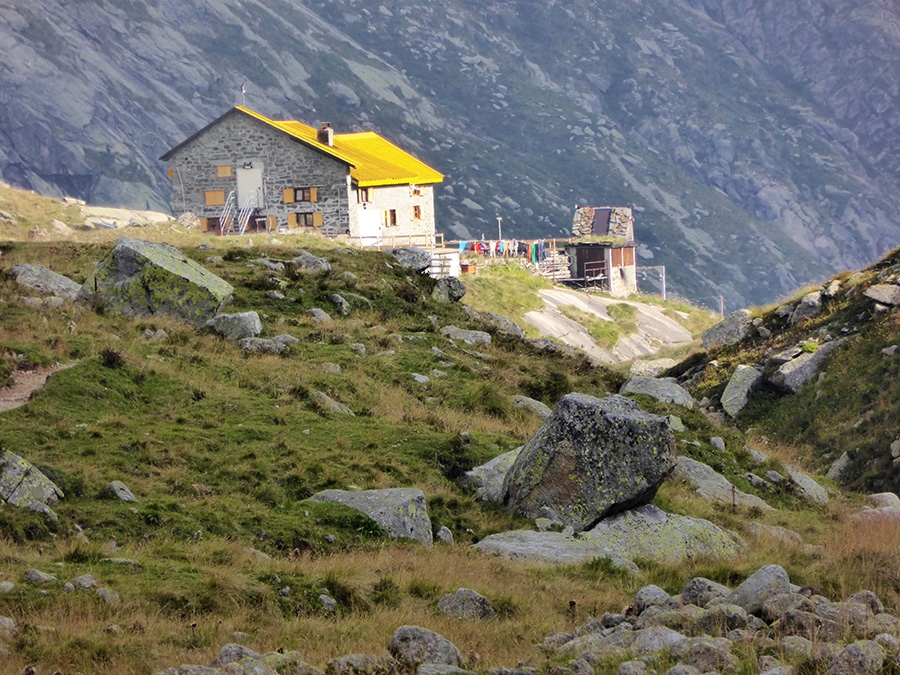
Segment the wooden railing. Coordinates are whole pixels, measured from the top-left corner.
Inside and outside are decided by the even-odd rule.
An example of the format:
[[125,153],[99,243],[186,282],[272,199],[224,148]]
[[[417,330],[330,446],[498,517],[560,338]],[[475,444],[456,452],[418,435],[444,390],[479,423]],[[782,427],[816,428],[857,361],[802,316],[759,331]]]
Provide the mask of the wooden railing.
[[352,245],[360,247],[389,248],[405,247],[413,246],[432,250],[445,247],[444,233],[419,233],[421,234],[356,236],[345,235],[337,238],[340,240]]

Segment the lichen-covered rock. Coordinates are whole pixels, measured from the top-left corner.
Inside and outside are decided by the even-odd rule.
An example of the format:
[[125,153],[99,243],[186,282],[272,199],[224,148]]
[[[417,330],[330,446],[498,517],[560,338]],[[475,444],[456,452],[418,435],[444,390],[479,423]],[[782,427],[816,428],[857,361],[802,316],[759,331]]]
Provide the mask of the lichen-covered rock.
[[761,568],[738,586],[730,595],[726,601],[731,604],[740,605],[746,612],[754,614],[759,613],[768,599],[774,596],[791,592],[788,574],[783,568],[777,565],[769,565]]
[[102,306],[108,311],[129,316],[164,314],[173,316],[189,323],[200,324],[213,317],[232,298],[233,286],[185,256],[177,249],[168,245],[136,239],[120,238],[113,249],[98,265],[79,291],[78,298]]
[[29,508],[34,502],[48,506],[56,504],[64,495],[63,491],[51,481],[39,470],[23,458],[8,451],[3,451],[0,455],[0,499],[11,505],[23,508]]
[[288,350],[287,342],[282,339],[274,338],[247,337],[238,340],[238,346],[244,351],[257,353],[280,354],[286,353]]
[[731,593],[732,590],[721,584],[702,577],[698,577],[691,580],[684,588],[681,595],[683,605],[693,604],[704,609],[711,601],[723,599]]
[[323,392],[314,392],[312,397],[317,406],[318,406],[325,412],[344,414],[355,416],[352,410],[347,406],[336,401]]
[[814,291],[803,296],[790,316],[789,323],[794,324],[800,323],[821,313],[822,307],[822,295],[821,291]]
[[707,465],[685,456],[678,456],[675,469],[672,475],[672,479],[681,480],[695,488],[698,495],[707,500],[717,501],[742,507],[755,508],[766,510],[775,510],[759,497],[745,493],[737,489],[723,476]]
[[675,466],[674,436],[665,417],[645,413],[633,400],[616,395],[601,399],[581,394],[568,394],[561,400],[543,426],[525,445],[507,474],[504,485],[504,503],[510,511],[528,518],[547,517],[581,531],[590,528],[605,516],[644,504],[652,500],[659,486]]
[[869,298],[881,304],[893,306],[900,303],[900,286],[893,284],[878,284],[871,286],[865,290],[864,295]]
[[456,593],[443,595],[438,604],[439,612],[456,618],[470,620],[495,618],[495,609],[487,598],[470,589],[460,588]]
[[329,294],[328,298],[331,303],[342,316],[349,316],[351,312],[351,305],[344,297],[336,293]]
[[498,503],[502,501],[504,494],[504,483],[506,475],[523,448],[519,447],[498,456],[483,465],[474,468],[465,473],[465,482],[474,492],[477,498],[483,501]]
[[742,309],[733,313],[701,334],[701,340],[704,348],[716,345],[728,345],[736,343],[746,336],[752,326],[752,315],[748,310]]
[[19,285],[42,294],[54,296],[69,300],[74,300],[81,289],[81,285],[66,277],[50,270],[43,266],[34,264],[20,264],[13,267],[9,270]]
[[466,286],[456,277],[443,277],[438,280],[432,292],[433,299],[442,303],[447,304],[459,302],[466,295]]
[[207,321],[205,325],[218,334],[227,339],[237,341],[245,338],[258,336],[262,331],[262,325],[258,314],[254,311],[233,314],[220,314]]
[[325,675],[388,675],[394,672],[395,663],[389,655],[376,657],[369,654],[353,653],[329,660],[326,666]]
[[121,481],[115,480],[110,483],[109,488],[113,496],[123,501],[130,502],[137,502],[138,500],[125,484]]
[[785,469],[788,474],[791,489],[797,496],[820,505],[827,505],[829,502],[828,494],[824,487],[815,482],[812,478],[799,470],[791,466],[785,465]]
[[520,395],[514,395],[512,398],[514,406],[518,408],[523,408],[531,412],[545,420],[552,414],[552,409],[541,402],[526,396]]
[[689,393],[672,378],[659,378],[647,376],[633,376],[623,384],[619,391],[621,395],[634,394],[641,394],[649,396],[663,403],[671,403],[693,410],[693,400]]
[[416,247],[405,247],[403,248],[394,248],[386,249],[384,252],[393,257],[402,267],[416,272],[423,273],[427,271],[431,265],[431,255],[427,250]]
[[354,491],[326,490],[310,497],[313,501],[338,503],[360,511],[380,525],[393,538],[412,539],[430,547],[433,543],[430,519],[427,510],[424,493],[420,489],[410,488],[394,488],[390,489]]
[[649,585],[641,588],[636,592],[634,604],[634,610],[640,616],[648,607],[655,606],[668,607],[671,602],[671,598],[667,592],[655,585]]
[[873,675],[881,670],[885,657],[885,651],[881,645],[876,642],[868,640],[860,640],[844,647],[832,660],[825,675]]
[[487,555],[494,555],[512,560],[520,560],[554,564],[573,564],[586,562],[599,558],[605,558],[611,562],[612,567],[635,574],[639,573],[637,566],[630,560],[617,553],[605,549],[592,540],[581,537],[575,538],[560,532],[523,530],[516,530],[489,535],[475,544],[474,548]]
[[458,648],[445,638],[435,632],[416,626],[401,626],[394,633],[388,645],[388,650],[401,668],[408,672],[414,671],[419,665],[427,663],[452,665],[457,667],[461,665],[461,658]]
[[727,385],[721,397],[720,402],[723,409],[730,417],[735,417],[748,403],[753,390],[762,380],[763,374],[760,370],[751,366],[738,365]]

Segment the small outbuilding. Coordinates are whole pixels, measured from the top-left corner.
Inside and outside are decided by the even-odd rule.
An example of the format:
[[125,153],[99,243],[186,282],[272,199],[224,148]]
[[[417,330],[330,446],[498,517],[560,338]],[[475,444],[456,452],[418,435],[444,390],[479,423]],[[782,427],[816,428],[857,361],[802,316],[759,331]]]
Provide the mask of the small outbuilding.
[[573,280],[581,282],[585,288],[590,287],[605,291],[616,297],[625,297],[637,292],[635,243],[632,210],[629,206],[577,206],[574,214],[572,235],[574,240],[564,247],[570,261],[570,275]]

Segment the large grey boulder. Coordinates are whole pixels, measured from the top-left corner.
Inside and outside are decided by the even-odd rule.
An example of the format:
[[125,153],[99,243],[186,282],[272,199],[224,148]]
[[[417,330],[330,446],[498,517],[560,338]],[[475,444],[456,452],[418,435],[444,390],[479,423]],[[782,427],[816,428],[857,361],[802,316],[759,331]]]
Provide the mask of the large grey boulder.
[[790,324],[797,324],[816,316],[821,312],[822,306],[822,291],[814,291],[803,296],[803,297],[797,305],[791,315],[789,321]]
[[641,394],[649,396],[663,403],[672,403],[693,410],[693,400],[690,394],[672,378],[658,378],[650,376],[633,376],[623,384],[619,391],[621,395],[634,394]]
[[258,314],[254,311],[232,314],[220,314],[205,322],[205,326],[227,339],[236,341],[250,337],[256,337],[262,332],[262,325]]
[[717,501],[742,507],[757,508],[764,510],[775,510],[760,498],[740,491],[723,476],[707,465],[685,456],[678,456],[672,479],[682,480],[695,488],[699,496],[710,501]]
[[727,598],[726,602],[740,606],[749,613],[755,614],[760,612],[767,600],[775,596],[791,592],[788,574],[783,568],[777,565],[769,565],[761,568],[738,586]]
[[541,402],[526,396],[520,395],[513,395],[512,398],[514,406],[518,408],[523,408],[531,412],[545,420],[552,414],[552,409]]
[[466,295],[466,286],[456,277],[443,277],[438,280],[432,292],[432,296],[436,301],[446,304],[459,302]]
[[488,333],[481,331],[463,329],[452,325],[441,328],[440,333],[451,340],[460,341],[472,345],[481,345],[486,346],[491,344],[491,337]]
[[465,474],[465,482],[474,493],[479,500],[500,503],[505,495],[504,484],[506,476],[522,449],[520,447],[497,456],[483,465],[474,468]]
[[177,249],[171,246],[137,239],[119,238],[111,252],[101,261],[79,291],[78,298],[101,306],[108,311],[129,316],[142,316],[158,314],[167,314],[192,324],[201,324],[214,316],[232,298],[233,288],[227,282],[186,257]]
[[631,560],[641,558],[664,563],[676,563],[699,557],[732,557],[738,553],[742,544],[737,536],[705,520],[669,514],[650,504],[601,521],[591,530],[582,533],[577,537],[557,532],[538,532],[522,530],[489,535],[473,546],[481,552],[506,558],[545,562],[556,564],[583,562],[597,558],[609,558],[614,565],[623,569],[636,571]]
[[732,591],[724,585],[702,577],[697,577],[688,582],[682,592],[681,596],[683,605],[693,605],[704,608],[713,600],[724,600]]
[[873,675],[881,671],[885,657],[885,650],[879,643],[869,640],[860,640],[844,647],[832,660],[825,675]]
[[118,480],[114,480],[109,485],[110,493],[119,500],[129,502],[137,502],[138,500],[128,487],[123,482]]
[[789,393],[796,393],[807,382],[814,377],[829,354],[844,342],[844,338],[823,344],[814,352],[804,352],[780,366],[770,378],[771,383]]
[[416,247],[406,247],[402,248],[391,248],[384,251],[394,258],[402,267],[416,272],[423,273],[429,269],[431,265],[431,255],[427,250]]
[[823,506],[829,503],[828,491],[809,476],[798,469],[787,465],[783,465],[788,475],[790,486],[793,492],[798,496],[812,502]]
[[31,264],[20,264],[12,267],[10,271],[19,285],[41,294],[55,296],[69,300],[75,300],[82,286],[67,277],[54,272],[41,265]]
[[8,504],[23,508],[30,508],[33,503],[51,506],[57,503],[64,495],[63,491],[51,481],[39,470],[23,458],[8,451],[3,451],[0,455],[0,497]]
[[313,495],[310,499],[320,502],[338,503],[360,511],[380,525],[393,538],[413,539],[429,547],[433,545],[432,531],[424,494],[421,490],[413,488],[392,488],[390,489],[357,491],[327,490]]
[[394,633],[388,645],[388,650],[402,670],[409,672],[415,671],[417,667],[423,664],[444,664],[460,667],[461,659],[458,648],[445,638],[435,632],[416,626],[401,626]]
[[748,309],[740,309],[705,331],[701,335],[702,346],[706,348],[717,345],[729,345],[738,342],[748,334],[752,326],[752,315]]
[[488,599],[471,589],[459,588],[456,593],[443,595],[438,604],[439,612],[456,618],[468,620],[487,619],[494,618],[495,614],[494,608]]
[[731,417],[735,417],[748,403],[752,392],[762,380],[763,372],[753,366],[738,365],[728,383],[721,397],[720,402],[723,410]]
[[616,395],[600,399],[585,394],[568,394],[561,400],[543,426],[525,445],[506,476],[504,487],[504,503],[509,510],[527,518],[547,517],[581,531],[590,528],[605,516],[648,503],[675,465],[674,436],[666,418],[645,412],[632,400]]

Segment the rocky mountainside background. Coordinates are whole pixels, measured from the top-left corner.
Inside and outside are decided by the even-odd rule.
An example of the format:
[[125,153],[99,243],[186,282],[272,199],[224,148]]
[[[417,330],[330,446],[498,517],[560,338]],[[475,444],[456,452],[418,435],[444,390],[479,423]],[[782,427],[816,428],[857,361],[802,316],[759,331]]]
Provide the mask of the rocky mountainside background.
[[259,0],[228,3],[182,0],[81,1],[1,0],[0,35],[5,55],[0,70],[0,175],[6,182],[52,194],[67,194],[96,203],[168,210],[172,191],[159,155],[240,100],[243,83],[247,105],[269,115],[330,122],[339,131],[374,128],[442,171],[447,178],[438,193],[440,230],[462,237],[490,235],[503,215],[504,233],[517,236],[567,236],[575,203],[635,204],[642,265],[666,265],[670,291],[710,304],[722,293],[728,310],[773,299],[812,279],[867,264],[896,244],[899,190],[897,85],[890,76],[900,58],[900,8],[886,0],[768,3],[739,0],[673,0],[658,4],[592,0],[461,3]]

